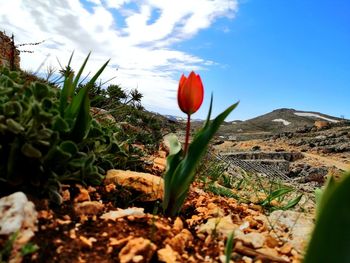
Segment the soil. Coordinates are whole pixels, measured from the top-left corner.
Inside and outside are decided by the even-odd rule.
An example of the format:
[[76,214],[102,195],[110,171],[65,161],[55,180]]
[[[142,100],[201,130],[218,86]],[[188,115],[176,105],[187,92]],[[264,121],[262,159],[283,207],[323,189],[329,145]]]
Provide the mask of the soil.
[[[198,183],[194,183],[190,190],[188,198],[178,218],[169,218],[161,214],[161,209],[158,202],[139,202],[130,200],[130,196],[138,196],[128,190],[109,186],[90,187],[86,189],[78,185],[69,187],[65,186],[65,200],[60,207],[49,204],[48,200],[40,200],[32,197],[28,197],[34,202],[39,215],[38,219],[38,230],[31,241],[39,247],[35,253],[25,256],[22,262],[222,262],[227,236],[219,226],[207,232],[199,231],[211,218],[228,216],[228,225],[235,226],[245,225],[242,229],[242,235],[254,232],[265,236],[267,241],[256,249],[252,244],[235,240],[232,259],[236,262],[300,262],[301,253],[292,248],[289,243],[279,237],[286,236],[284,230],[280,233],[270,229],[261,217],[265,217],[262,207],[255,205],[240,204],[234,199],[217,196],[203,191]],[[130,240],[139,236],[155,245],[155,247],[147,257],[146,251],[139,251],[128,260],[120,256],[125,252],[125,248]],[[103,204],[103,208],[98,212],[78,214],[74,208],[78,203],[77,198],[88,191],[86,198]],[[127,207],[140,207],[145,208],[145,214],[140,216],[131,215],[112,220],[101,219],[102,214]],[[177,255],[176,260],[160,261],[158,250],[167,247],[167,243],[172,251]],[[180,237],[182,233],[189,233],[187,238]]]

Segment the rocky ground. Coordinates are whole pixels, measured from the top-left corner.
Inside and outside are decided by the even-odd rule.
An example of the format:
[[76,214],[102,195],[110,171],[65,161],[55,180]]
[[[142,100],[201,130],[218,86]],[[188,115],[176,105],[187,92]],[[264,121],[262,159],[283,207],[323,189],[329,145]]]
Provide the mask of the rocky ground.
[[[338,176],[341,172],[350,169],[350,126],[346,125],[345,126],[335,127],[329,126],[318,129],[315,127],[310,127],[296,130],[295,132],[286,132],[270,136],[266,139],[251,140],[236,142],[238,141],[222,141],[222,143],[215,146],[218,152],[245,151],[290,152],[298,152],[302,153],[304,157],[291,163],[289,176],[292,178],[300,177],[301,183],[306,180],[320,180],[328,174],[332,174]],[[320,174],[317,176],[311,176],[316,173]]]
[[[289,211],[275,211],[267,214],[262,206],[252,203],[240,203],[236,199],[218,196],[204,191],[202,183],[198,181],[192,185],[187,201],[178,217],[169,218],[161,214],[160,200],[163,193],[162,178],[153,174],[160,173],[164,168],[164,153],[153,159],[153,173],[139,173],[116,170],[110,170],[103,185],[98,187],[66,186],[62,188],[63,203],[60,207],[49,204],[48,200],[41,200],[28,196],[29,202],[24,195],[2,199],[0,205],[2,216],[0,226],[7,226],[14,221],[18,222],[20,228],[19,235],[13,245],[10,262],[21,262],[21,249],[28,240],[35,249],[23,257],[23,262],[173,262],[225,262],[225,248],[228,236],[234,232],[234,246],[230,262],[301,262],[303,251],[313,224],[312,214]],[[8,237],[2,227],[0,234],[0,247],[4,247]],[[32,209],[31,217],[26,216],[28,209]],[[21,204],[13,209],[14,204]]]
[[[35,253],[25,256],[22,262],[225,262],[225,242],[228,235],[234,231],[235,241],[231,262],[300,262],[302,250],[305,244],[305,231],[300,233],[300,227],[311,229],[312,223],[312,217],[303,215],[290,211],[288,216],[277,211],[267,216],[262,213],[262,208],[256,205],[240,204],[232,198],[225,198],[202,192],[200,185],[193,185],[187,201],[181,214],[175,218],[167,218],[156,212],[159,203],[152,201],[132,201],[128,207],[119,205],[125,190],[118,189],[114,183],[99,187],[86,189],[78,185],[64,190],[65,201],[61,207],[50,206],[46,200],[31,199],[37,211],[38,221],[35,234],[31,241],[39,248]],[[299,217],[297,226],[295,224],[295,217]],[[280,220],[281,216],[288,219]]]
[[[225,262],[225,248],[228,236],[234,232],[233,250],[230,262],[301,262],[304,250],[314,223],[314,201],[308,209],[301,207],[285,211],[266,208],[255,201],[243,203],[236,198],[222,196],[206,191],[202,181],[196,181],[192,186],[186,202],[178,217],[170,218],[163,215],[160,203],[163,193],[163,182],[160,176],[165,168],[165,152],[161,152],[147,161],[152,165],[148,173],[140,173],[112,170],[108,173],[104,184],[98,187],[70,186],[63,186],[61,193],[64,199],[62,206],[55,206],[44,200],[19,194],[15,197],[2,198],[0,202],[1,221],[0,242],[0,254],[4,261],[10,254],[10,262],[68,262]],[[302,131],[276,135],[264,140],[236,141],[219,142],[214,148],[220,152],[238,151],[273,152],[298,152],[303,154],[304,158],[299,158],[291,163],[288,175],[293,183],[301,185],[311,181],[316,182],[315,186],[322,186],[327,175],[337,175],[350,165],[349,139],[350,135],[350,127]],[[18,233],[17,239],[13,243],[12,249],[5,251],[11,233]],[[23,254],[23,247],[27,247],[29,240],[32,250]],[[14,231],[12,222],[16,222],[20,232]],[[244,194],[237,188],[232,192],[237,195]],[[306,199],[314,198],[309,195]]]

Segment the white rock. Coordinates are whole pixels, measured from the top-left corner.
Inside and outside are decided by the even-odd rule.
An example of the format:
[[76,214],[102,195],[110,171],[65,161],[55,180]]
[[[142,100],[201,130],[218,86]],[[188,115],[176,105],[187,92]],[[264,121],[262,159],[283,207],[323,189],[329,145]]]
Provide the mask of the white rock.
[[37,211],[36,211],[33,203],[29,201],[24,193],[20,192],[15,193],[0,199],[0,235],[9,235],[14,233],[20,230],[28,240],[34,235],[34,231],[36,231],[37,215]]
[[143,217],[145,216],[144,209],[145,208],[130,207],[132,208],[123,209],[119,209],[115,211],[110,211],[106,213],[103,214],[100,218],[107,220],[115,220],[118,218],[127,217],[125,216]]
[[269,217],[269,221],[275,230],[279,232],[283,232],[288,231],[290,238],[289,242],[291,243],[294,248],[302,252],[309,239],[312,230],[314,226],[314,219],[312,215],[307,215],[307,214],[294,211],[283,211],[279,210],[271,213]]
[[254,232],[252,232],[245,234],[241,231],[240,230],[236,230],[234,234],[235,239],[239,239],[240,240],[244,243],[248,245],[250,245],[254,248],[260,248],[262,247],[264,243],[266,238],[265,237],[262,233]]
[[280,119],[275,119],[271,121],[276,122],[280,122],[284,124],[286,126],[290,125],[292,123],[286,120],[282,119],[278,118]]

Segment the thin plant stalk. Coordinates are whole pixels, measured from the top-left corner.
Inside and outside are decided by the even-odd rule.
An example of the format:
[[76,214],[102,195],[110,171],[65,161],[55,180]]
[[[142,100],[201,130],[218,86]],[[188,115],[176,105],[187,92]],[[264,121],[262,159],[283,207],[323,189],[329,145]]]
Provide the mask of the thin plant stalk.
[[190,119],[191,115],[189,114],[187,114],[187,120],[186,133],[185,142],[184,151],[184,155],[188,154],[187,153],[189,143],[190,131],[190,124],[191,126]]

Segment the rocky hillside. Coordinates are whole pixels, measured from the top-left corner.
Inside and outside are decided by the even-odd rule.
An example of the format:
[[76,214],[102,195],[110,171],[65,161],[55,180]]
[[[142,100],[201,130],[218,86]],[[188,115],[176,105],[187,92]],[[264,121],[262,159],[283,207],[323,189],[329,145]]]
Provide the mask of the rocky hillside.
[[316,121],[316,125],[337,125],[344,121],[343,119],[339,118],[316,112],[312,112],[300,111],[299,110],[282,108],[283,109],[278,109],[266,114],[244,121],[234,121],[226,124],[222,126],[220,135],[225,136],[231,136],[234,134],[243,134],[268,135],[285,131],[294,131],[306,127],[310,127],[314,126]]

